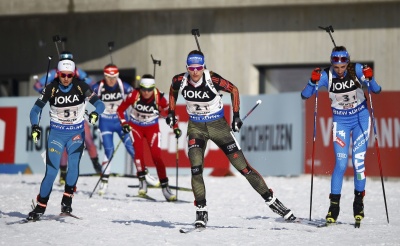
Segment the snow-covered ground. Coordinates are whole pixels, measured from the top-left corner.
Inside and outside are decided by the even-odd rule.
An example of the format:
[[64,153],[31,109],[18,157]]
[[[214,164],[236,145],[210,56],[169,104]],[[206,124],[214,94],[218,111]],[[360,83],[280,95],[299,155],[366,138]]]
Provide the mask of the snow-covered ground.
[[[361,228],[355,229],[352,224],[353,179],[345,180],[342,191],[341,210],[339,221],[345,223],[325,228],[318,228],[300,224],[286,223],[267,207],[260,196],[255,192],[243,177],[237,176],[221,178],[205,176],[209,215],[208,230],[186,234],[179,233],[180,228],[190,227],[195,217],[192,192],[178,191],[178,199],[188,202],[174,203],[165,202],[160,189],[150,189],[148,194],[160,201],[154,202],[139,198],[126,197],[127,194],[137,194],[137,189],[128,188],[128,185],[137,184],[137,179],[117,177],[111,178],[109,192],[101,198],[95,193],[92,198],[88,198],[99,177],[79,177],[78,190],[73,200],[73,213],[82,217],[82,221],[69,217],[58,219],[51,219],[25,224],[14,223],[26,217],[30,209],[31,201],[37,195],[43,175],[34,175],[0,175],[0,245],[183,245],[348,245],[400,245],[400,214],[399,210],[400,198],[399,180],[391,179],[385,182],[386,195],[390,221],[389,225],[387,221],[380,179],[368,179],[365,200],[365,211],[366,217],[362,222]],[[267,183],[274,191],[277,197],[299,217],[308,218],[310,207],[310,175],[297,177],[265,177]],[[328,196],[330,189],[330,177],[314,177],[314,186],[312,210],[312,220],[322,220],[325,216],[329,205]],[[59,214],[60,205],[63,189],[55,185],[44,217]],[[190,176],[180,176],[179,186],[190,187]],[[175,184],[175,177],[169,176],[171,185]]]

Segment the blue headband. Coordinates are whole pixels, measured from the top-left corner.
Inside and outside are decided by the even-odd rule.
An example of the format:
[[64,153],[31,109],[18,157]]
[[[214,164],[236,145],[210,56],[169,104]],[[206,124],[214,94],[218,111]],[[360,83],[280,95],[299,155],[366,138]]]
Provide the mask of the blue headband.
[[[350,57],[347,51],[333,51],[331,54],[331,63],[335,65],[336,64],[348,63],[350,59]],[[335,61],[334,57],[337,58],[337,57],[342,58],[348,58],[346,59],[336,59]]]
[[205,63],[204,58],[205,57],[199,54],[192,54],[187,57],[187,65],[189,66],[193,64],[197,64],[204,65]]

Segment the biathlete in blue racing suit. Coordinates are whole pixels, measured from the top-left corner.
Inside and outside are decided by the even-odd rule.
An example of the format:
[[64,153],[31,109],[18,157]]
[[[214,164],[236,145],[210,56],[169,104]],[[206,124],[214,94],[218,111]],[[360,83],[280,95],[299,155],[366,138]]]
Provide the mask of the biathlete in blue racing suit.
[[[85,119],[85,147],[89,155],[93,165],[94,170],[98,173],[102,172],[101,171],[101,166],[99,163],[98,154],[96,146],[94,143],[93,139],[88,122]],[[56,68],[50,70],[46,79],[46,75],[44,75],[39,79],[35,81],[33,88],[41,94],[47,81],[47,84],[51,83],[54,79],[58,78],[58,72]],[[65,178],[67,170],[67,155],[64,150],[62,157],[60,161],[60,175],[59,184],[64,186],[65,182]],[[85,71],[77,67],[75,67],[74,77],[78,79],[83,81],[90,86],[92,86],[93,82],[91,78],[87,74]],[[73,60],[73,54],[68,51],[62,51],[59,56],[59,60]]]
[[99,124],[99,128],[101,132],[102,141],[105,153],[105,158],[102,164],[102,174],[99,195],[104,195],[108,187],[108,181],[110,173],[111,163],[108,164],[114,153],[114,145],[113,138],[115,132],[120,137],[133,161],[135,154],[131,138],[129,135],[124,133],[120,124],[116,111],[118,107],[125,98],[133,89],[128,83],[122,81],[119,77],[119,71],[117,66],[113,64],[109,64],[103,68],[104,75],[104,79],[91,86],[93,90],[104,103],[106,108],[104,112],[100,115]]
[[364,216],[364,209],[363,198],[365,194],[366,177],[365,176],[365,159],[370,133],[371,120],[367,106],[366,97],[363,90],[363,86],[369,84],[371,91],[377,94],[381,91],[381,87],[377,83],[373,77],[373,73],[371,67],[364,67],[358,63],[350,63],[350,57],[345,47],[341,46],[336,46],[331,53],[331,66],[323,70],[316,68],[312,73],[311,79],[301,93],[302,99],[308,99],[316,92],[316,88],[325,87],[328,89],[333,117],[332,129],[334,150],[336,160],[331,179],[330,205],[326,219],[328,223],[335,223],[339,214],[340,209],[339,205],[340,201],[343,178],[347,166],[350,141],[350,137],[352,142],[352,160],[354,172],[354,188],[355,198],[353,204],[353,212],[355,219],[360,221]]
[[61,60],[58,64],[58,73],[59,77],[45,87],[40,96],[35,103],[30,113],[30,119],[32,126],[32,137],[35,143],[40,139],[41,129],[39,126],[40,117],[43,108],[48,101],[50,105],[50,130],[46,147],[46,171],[45,176],[41,183],[40,192],[37,198],[37,205],[28,215],[28,220],[38,220],[45,211],[52,189],[53,184],[58,172],[60,161],[64,148],[66,148],[68,156],[68,169],[66,177],[65,191],[61,203],[61,213],[72,213],[72,200],[79,174],[79,164],[83,152],[85,135],[84,128],[85,102],[86,98],[97,109],[89,114],[89,122],[95,124],[100,114],[103,113],[105,107],[103,102],[92,91],[86,83],[74,77],[75,67],[75,63],[70,60]]

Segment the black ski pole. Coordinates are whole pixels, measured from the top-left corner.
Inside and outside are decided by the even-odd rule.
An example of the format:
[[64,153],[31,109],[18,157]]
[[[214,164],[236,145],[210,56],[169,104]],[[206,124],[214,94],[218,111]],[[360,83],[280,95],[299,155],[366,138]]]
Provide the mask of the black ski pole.
[[310,200],[310,210],[309,219],[311,222],[312,207],[313,189],[313,185],[314,167],[315,146],[316,136],[316,123],[317,117],[318,99],[318,83],[316,86],[315,102],[314,117],[314,122],[313,139],[312,156],[311,181]]
[[[176,187],[175,185],[176,193],[176,197],[178,200],[178,188],[179,190],[178,183],[178,179],[179,173],[178,175],[179,165],[179,138],[181,134],[181,132],[179,135],[175,133],[176,141]],[[156,110],[152,111],[159,116],[159,117],[164,119],[167,118],[163,116],[159,114],[160,113]]]
[[49,73],[51,61],[52,60],[52,56],[48,56],[48,62],[46,74],[45,85],[44,87],[48,86],[47,85]]
[[121,143],[122,143],[122,139],[121,139],[118,144],[114,151],[113,152],[113,153],[105,168],[101,174],[99,179],[96,184],[92,192],[89,197],[90,198],[91,198],[96,189],[99,184],[101,180],[104,175],[104,174],[112,160]]
[[[49,74],[50,66],[52,58],[52,56],[48,56],[48,62],[46,74],[45,84],[43,88],[45,88],[47,85],[48,78]],[[41,111],[39,117],[39,121],[40,123],[41,115]]]
[[178,141],[179,137],[180,136],[176,135],[176,198],[178,201],[178,172],[179,160],[179,156]]
[[[381,181],[383,193],[385,207],[386,213],[387,221],[389,224],[389,218],[387,205],[386,198],[384,183],[383,178],[382,167],[381,163],[379,147],[375,120],[373,107],[371,94],[370,89],[370,84],[369,79],[366,79],[367,83],[369,97],[371,113],[371,117],[372,119],[374,132],[375,140],[375,145],[377,153],[378,162],[379,166]],[[364,67],[366,66],[365,64]]]
[[253,112],[255,108],[259,106],[262,102],[261,100],[257,100],[256,104],[255,104],[251,110],[241,119],[243,121]]
[[257,100],[256,104],[251,108],[245,116],[241,119],[242,121],[243,123],[245,119],[259,106],[262,102],[261,100]]

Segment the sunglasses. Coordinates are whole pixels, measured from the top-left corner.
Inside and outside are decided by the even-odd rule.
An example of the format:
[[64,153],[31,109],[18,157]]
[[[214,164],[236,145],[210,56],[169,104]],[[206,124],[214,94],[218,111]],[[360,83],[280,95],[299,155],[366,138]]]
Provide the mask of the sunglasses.
[[332,56],[331,59],[332,62],[335,63],[340,63],[338,62],[343,63],[347,63],[349,61],[348,57],[344,57]]
[[67,77],[68,78],[72,78],[74,75],[74,73],[71,74],[59,73],[60,77],[63,78]]
[[201,66],[190,66],[186,67],[190,70],[188,71],[195,71],[195,70],[199,71],[204,69],[204,66],[200,65]]
[[150,88],[140,87],[140,90],[146,92],[150,92],[154,90],[154,88]]

